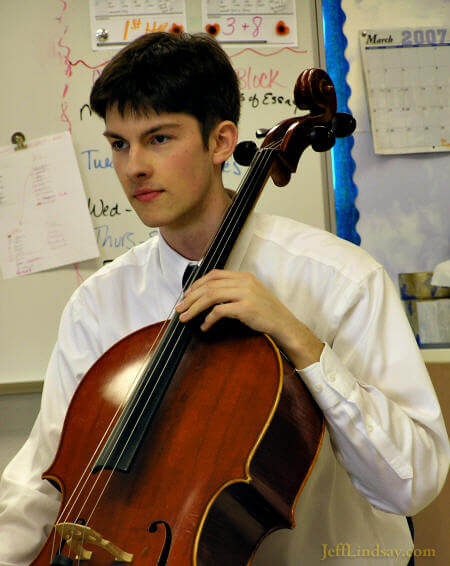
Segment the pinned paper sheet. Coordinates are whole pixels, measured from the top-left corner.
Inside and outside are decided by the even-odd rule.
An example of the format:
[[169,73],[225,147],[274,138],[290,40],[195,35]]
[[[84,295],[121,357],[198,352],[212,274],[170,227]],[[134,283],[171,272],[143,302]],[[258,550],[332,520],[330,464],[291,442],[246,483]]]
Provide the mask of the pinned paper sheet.
[[0,148],[0,261],[4,278],[11,278],[97,257],[99,253],[74,150],[69,132],[41,138],[27,143],[27,148],[16,152],[12,146]]
[[241,46],[294,46],[298,44],[297,29],[296,4],[294,0],[247,0],[243,2],[237,2],[233,0],[202,0],[202,19],[203,31],[214,37],[222,44]]
[[178,34],[186,30],[186,0],[173,0],[169,1],[155,0],[90,0],[91,26],[92,46],[94,50],[107,49],[116,49],[132,41],[141,35],[160,31]]

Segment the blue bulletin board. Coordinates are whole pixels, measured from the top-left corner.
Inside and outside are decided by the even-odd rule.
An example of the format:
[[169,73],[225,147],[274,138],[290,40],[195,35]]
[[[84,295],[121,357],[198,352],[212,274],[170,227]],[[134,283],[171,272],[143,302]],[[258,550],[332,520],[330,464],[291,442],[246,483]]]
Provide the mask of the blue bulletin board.
[[[362,246],[384,266],[396,284],[399,273],[434,271],[438,264],[450,258],[450,224],[448,220],[450,205],[450,194],[448,182],[450,175],[450,152],[444,151],[431,153],[415,152],[392,154],[378,154],[374,148],[372,126],[369,110],[369,94],[364,76],[361,49],[361,36],[369,30],[397,29],[400,37],[426,38],[434,36],[429,30],[444,30],[450,20],[450,3],[446,0],[430,0],[426,3],[415,0],[322,0],[325,50],[327,69],[336,87],[340,111],[350,111],[358,122],[352,140],[340,140],[333,151],[332,159],[338,235]],[[443,117],[450,112],[450,96],[444,96],[441,110]],[[427,110],[417,107],[414,118],[420,116],[426,129]],[[417,79],[426,90],[425,75],[419,72]],[[444,88],[448,89],[448,65],[445,74]],[[387,93],[387,99],[390,104],[394,94]],[[406,51],[398,49],[398,57]],[[435,31],[435,37],[444,35]],[[429,49],[435,49],[435,45],[429,45]]]
[[[359,214],[355,204],[357,193],[357,188],[353,180],[355,165],[351,155],[351,151],[354,144],[353,136],[337,140],[331,152],[332,158],[333,181],[335,202],[337,235],[356,244],[360,244],[361,239],[356,230],[356,224],[359,218]],[[345,80],[350,66],[345,58],[344,53],[347,43],[343,30],[345,15],[342,9],[340,0],[322,0],[325,51],[327,70],[335,86],[338,104],[338,112],[346,112],[351,113],[348,104],[351,89]]]

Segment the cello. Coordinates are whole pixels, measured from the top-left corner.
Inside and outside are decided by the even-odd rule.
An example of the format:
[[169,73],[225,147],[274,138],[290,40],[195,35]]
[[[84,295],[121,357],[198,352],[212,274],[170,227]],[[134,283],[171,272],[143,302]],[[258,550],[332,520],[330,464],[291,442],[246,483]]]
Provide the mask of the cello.
[[[80,383],[69,406],[55,459],[43,478],[53,483],[62,494],[60,510],[50,534],[31,566],[71,566],[75,561],[94,566],[104,566],[115,563],[157,566],[222,566],[250,564],[262,540],[276,529],[294,527],[294,507],[317,457],[324,431],[324,417],[291,365],[268,336],[257,333],[234,321],[223,321],[206,333],[200,332],[197,321],[182,324],[176,313],[170,320],[143,328],[117,342],[96,361]],[[336,99],[333,85],[327,74],[318,68],[301,72],[294,89],[294,99],[298,108],[310,111],[306,116],[288,118],[268,131],[260,149],[248,144],[238,149],[236,160],[249,163],[249,169],[204,256],[188,280],[187,287],[211,270],[224,268],[233,247],[269,176],[279,187],[287,184],[304,150],[311,145],[315,151],[327,151],[336,139],[352,133],[355,123],[350,115],[336,113]],[[112,394],[123,382],[133,385],[122,395]]]

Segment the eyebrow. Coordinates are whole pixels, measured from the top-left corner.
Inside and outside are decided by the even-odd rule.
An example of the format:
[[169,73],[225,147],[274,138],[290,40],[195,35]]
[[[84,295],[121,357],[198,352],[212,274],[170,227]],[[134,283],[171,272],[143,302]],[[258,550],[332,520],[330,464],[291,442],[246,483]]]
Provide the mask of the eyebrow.
[[[142,138],[155,133],[162,129],[169,128],[179,128],[181,124],[175,123],[165,123],[156,126],[145,131],[140,134],[140,138]],[[106,137],[118,139],[124,139],[121,135],[109,130],[105,130],[103,134]]]

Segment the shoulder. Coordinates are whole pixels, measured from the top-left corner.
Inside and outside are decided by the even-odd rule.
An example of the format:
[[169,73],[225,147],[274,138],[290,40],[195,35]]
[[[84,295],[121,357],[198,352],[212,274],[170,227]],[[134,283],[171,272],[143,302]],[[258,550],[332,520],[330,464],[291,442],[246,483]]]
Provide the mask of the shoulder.
[[153,236],[143,243],[136,246],[126,252],[111,262],[106,264],[84,281],[72,296],[71,301],[77,303],[83,303],[88,305],[97,299],[101,296],[109,296],[123,292],[125,288],[131,289],[139,285],[145,278],[151,268],[151,264],[157,260],[156,257],[158,249],[158,236]]
[[122,275],[126,272],[138,272],[145,268],[158,249],[158,241],[159,235],[154,235],[144,242],[135,246],[112,261],[106,264],[101,268],[86,281],[90,283],[105,279]]
[[383,268],[370,254],[360,247],[337,236],[327,231],[284,217],[262,214],[255,214],[254,228],[252,237],[255,245],[263,250],[272,248],[287,259],[297,260],[303,264],[307,263],[316,269],[330,271],[347,279],[357,284],[375,272]]

